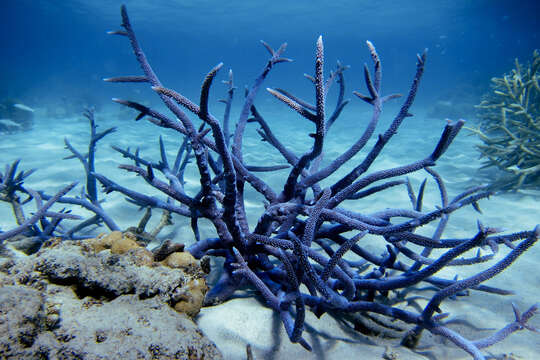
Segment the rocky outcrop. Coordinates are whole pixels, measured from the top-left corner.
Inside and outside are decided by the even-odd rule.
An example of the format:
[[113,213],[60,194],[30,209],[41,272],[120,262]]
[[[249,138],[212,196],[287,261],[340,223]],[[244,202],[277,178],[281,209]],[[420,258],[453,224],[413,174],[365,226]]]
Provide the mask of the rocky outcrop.
[[205,275],[196,260],[184,253],[174,253],[161,262],[153,261],[152,253],[135,244],[126,247],[127,239],[118,232],[90,241],[75,242],[71,241],[57,242],[41,250],[33,256],[14,256],[0,259],[0,358],[17,359],[222,359],[221,355],[214,344],[203,335],[191,318],[198,313],[206,290]]

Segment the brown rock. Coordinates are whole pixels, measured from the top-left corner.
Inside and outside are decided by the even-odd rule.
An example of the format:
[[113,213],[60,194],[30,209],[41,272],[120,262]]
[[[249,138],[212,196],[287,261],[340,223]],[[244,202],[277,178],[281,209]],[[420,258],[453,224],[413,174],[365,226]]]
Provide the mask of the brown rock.
[[177,302],[174,306],[174,308],[177,312],[184,313],[189,316],[194,317],[200,312],[206,292],[209,290],[204,279],[195,279],[188,282],[186,285],[181,288],[177,288],[174,293],[172,299]]
[[129,250],[139,248],[140,246],[134,240],[129,238],[130,237],[121,237],[120,239],[116,239],[112,244],[111,249],[111,253],[116,254],[124,254],[128,252]]
[[193,267],[198,265],[197,261],[190,253],[186,252],[176,252],[169,255],[162,263],[166,266],[173,268],[184,268]]

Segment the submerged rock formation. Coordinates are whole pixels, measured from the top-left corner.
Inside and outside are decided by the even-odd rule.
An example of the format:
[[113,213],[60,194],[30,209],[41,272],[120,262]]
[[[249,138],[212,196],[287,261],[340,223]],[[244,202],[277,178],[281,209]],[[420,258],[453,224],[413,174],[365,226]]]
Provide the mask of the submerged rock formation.
[[188,261],[180,262],[176,259],[180,253],[174,253],[162,262],[155,262],[151,252],[133,242],[127,237],[118,232],[92,240],[80,241],[53,242],[33,256],[18,255],[11,251],[11,256],[0,259],[0,357],[23,359],[52,358],[79,359],[222,359],[221,355],[214,344],[204,336],[190,317],[198,313],[207,288],[201,268],[196,260],[189,255]]

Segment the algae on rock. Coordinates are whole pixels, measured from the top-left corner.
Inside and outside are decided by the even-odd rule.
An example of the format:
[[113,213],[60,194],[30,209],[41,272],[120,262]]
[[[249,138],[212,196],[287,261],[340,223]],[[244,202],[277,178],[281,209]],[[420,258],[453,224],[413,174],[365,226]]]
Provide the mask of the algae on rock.
[[505,190],[516,190],[522,188],[540,188],[540,91],[538,70],[540,66],[540,54],[536,49],[533,54],[532,62],[525,67],[515,60],[515,69],[499,78],[495,77],[491,79],[493,91],[485,95],[477,108],[480,121],[478,128],[470,129],[478,135],[483,144],[477,146],[482,158],[486,159],[482,168],[496,167],[504,172],[492,180],[491,186],[496,189]]

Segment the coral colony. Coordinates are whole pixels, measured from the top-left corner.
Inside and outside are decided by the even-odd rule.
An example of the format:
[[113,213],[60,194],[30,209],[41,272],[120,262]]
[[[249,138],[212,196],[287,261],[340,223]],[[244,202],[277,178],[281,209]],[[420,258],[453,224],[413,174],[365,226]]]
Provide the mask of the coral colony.
[[482,102],[478,106],[478,116],[481,120],[479,128],[473,130],[484,144],[478,146],[481,157],[485,158],[484,167],[495,167],[501,170],[502,175],[499,175],[492,185],[493,189],[516,190],[522,188],[540,188],[540,86],[539,81],[540,53],[535,49],[532,60],[528,66],[523,66],[515,59],[515,68],[509,73],[500,78],[495,77],[491,79],[493,92],[483,96]]
[[[443,233],[451,213],[469,205],[479,211],[478,202],[492,194],[480,185],[451,198],[448,194],[443,180],[434,167],[464,125],[462,120],[448,122],[432,152],[423,159],[391,169],[370,172],[371,166],[405,119],[414,100],[426,64],[426,53],[419,55],[412,84],[397,115],[358,164],[350,172],[326,188],[320,185],[362,150],[373,135],[385,103],[400,96],[381,94],[382,69],[379,57],[372,43],[366,42],[373,62],[373,70],[363,67],[367,94],[353,93],[372,107],[372,115],[365,129],[352,146],[335,159],[323,163],[324,146],[330,129],[348,102],[344,97],[344,66],[340,65],[326,78],[324,74],[324,52],[322,36],[316,42],[315,74],[308,77],[315,89],[314,105],[281,89],[266,89],[269,93],[313,124],[312,148],[304,154],[295,154],[274,135],[269,124],[253,103],[265,79],[276,65],[291,61],[283,56],[286,43],[275,50],[263,42],[270,56],[260,75],[246,92],[241,113],[233,133],[229,134],[229,114],[235,89],[230,72],[225,114],[221,122],[210,113],[208,101],[211,85],[222,65],[214,67],[203,81],[198,104],[173,90],[164,87],[147,60],[128,18],[126,7],[121,6],[122,30],[109,32],[129,40],[144,75],[107,78],[107,82],[148,83],[172,113],[172,117],[135,102],[118,99],[113,101],[138,111],[137,121],[144,118],[161,127],[174,130],[186,136],[173,164],[168,161],[163,143],[160,138],[161,159],[156,163],[141,157],[138,151],[115,149],[134,163],[119,167],[138,176],[165,195],[162,199],[127,188],[94,171],[95,144],[115,129],[109,129],[97,134],[92,112],[86,113],[91,125],[91,138],[88,155],[82,155],[66,141],[66,146],[84,165],[88,184],[80,196],[70,197],[66,195],[76,184],[69,185],[53,196],[27,188],[23,183],[33,171],[17,172],[18,161],[8,166],[0,176],[0,198],[12,205],[19,227],[0,233],[0,241],[22,235],[42,242],[52,237],[77,239],[81,230],[93,224],[103,224],[111,230],[120,229],[101,207],[96,187],[98,180],[106,194],[118,191],[139,207],[155,209],[189,218],[196,242],[186,248],[194,257],[213,256],[224,258],[223,274],[206,296],[206,305],[226,302],[239,288],[250,286],[257,290],[271,309],[278,313],[290,340],[310,351],[311,347],[303,336],[305,313],[309,310],[319,317],[328,312],[351,320],[357,315],[378,316],[379,323],[394,326],[395,319],[410,327],[401,344],[412,348],[417,344],[423,329],[446,338],[477,359],[484,359],[483,349],[522,329],[538,331],[527,323],[537,311],[537,304],[522,313],[514,306],[515,320],[485,339],[469,340],[448,327],[442,302],[447,299],[467,295],[471,290],[503,295],[511,292],[481,284],[507,268],[537,241],[540,228],[504,235],[496,234],[499,230],[480,224],[469,239],[444,238]],[[259,164],[254,167],[245,163],[242,142],[247,124],[257,125],[260,136],[283,156],[288,165]],[[409,194],[411,209],[385,208],[370,214],[348,210],[344,204],[402,185]],[[403,176],[423,170],[436,182],[441,200],[435,210],[423,210],[424,182],[417,193]],[[438,277],[436,272],[448,266],[481,264],[494,258],[501,245],[508,247],[509,252],[484,270],[461,280]],[[69,230],[59,225],[64,218],[81,219],[67,211],[54,212],[49,209],[55,203],[82,206],[95,214]],[[250,186],[265,199],[265,210],[256,223],[247,223],[245,187]],[[200,177],[200,188],[196,194],[184,191],[184,171],[193,157]],[[271,188],[257,173],[288,169],[281,188]],[[385,255],[375,254],[362,246],[362,239],[370,233],[386,245]],[[427,283],[435,292],[421,308],[410,292]],[[215,238],[201,238],[198,227],[199,219],[207,219],[215,229]],[[339,93],[336,107],[328,110],[326,99],[332,83],[337,85]],[[428,224],[436,225],[432,236],[419,235],[414,231]],[[23,206],[33,200],[38,208],[31,217],[25,217]],[[411,310],[403,309],[402,303],[412,303]],[[481,248],[491,251],[487,256],[480,253]],[[434,250],[443,255],[432,256]],[[476,255],[461,257],[475,251]]]

